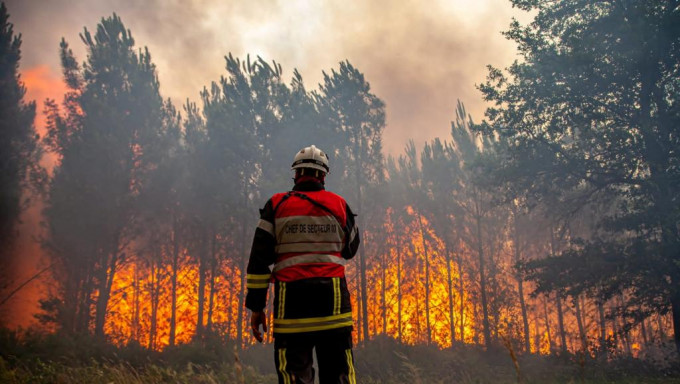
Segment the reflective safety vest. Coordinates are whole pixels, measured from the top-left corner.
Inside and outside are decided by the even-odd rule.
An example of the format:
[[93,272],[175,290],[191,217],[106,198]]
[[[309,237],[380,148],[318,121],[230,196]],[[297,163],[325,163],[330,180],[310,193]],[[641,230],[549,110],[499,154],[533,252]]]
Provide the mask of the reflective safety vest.
[[261,212],[261,218],[257,228],[248,268],[246,306],[253,311],[261,311],[266,302],[266,292],[270,282],[274,284],[274,333],[300,333],[349,327],[353,325],[350,298],[344,273],[346,260],[352,258],[357,250],[359,242],[358,230],[354,224],[354,216],[343,198],[331,192],[322,189],[280,193],[273,196]]
[[327,191],[316,191],[307,193],[293,192],[276,194],[272,198],[275,222],[273,227],[276,240],[275,252],[277,256],[272,273],[277,281],[290,282],[306,278],[323,277],[343,277],[346,260],[340,255],[344,246],[346,215],[345,201],[339,196]]

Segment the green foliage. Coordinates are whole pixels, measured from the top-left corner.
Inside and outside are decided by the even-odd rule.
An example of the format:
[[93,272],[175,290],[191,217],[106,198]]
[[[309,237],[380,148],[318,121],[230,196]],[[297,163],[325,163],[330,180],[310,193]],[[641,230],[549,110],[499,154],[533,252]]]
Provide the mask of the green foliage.
[[[61,44],[61,56],[65,79],[70,89],[64,100],[65,115],[61,115],[54,102],[47,102],[48,132],[45,143],[60,159],[50,183],[48,200],[44,212],[48,235],[44,244],[56,266],[56,277],[62,284],[55,319],[64,330],[80,332],[86,329],[91,311],[88,301],[96,300],[94,332],[102,336],[112,279],[116,269],[126,259],[127,246],[141,233],[136,203],[149,182],[149,174],[164,159],[168,149],[168,135],[177,130],[172,121],[176,113],[171,105],[162,101],[155,69],[148,50],[135,50],[133,37],[116,14],[101,20],[94,35],[86,28],[80,36],[88,52],[87,60],[80,67],[65,40]],[[97,290],[96,298],[89,298]]]
[[[496,104],[486,112],[491,121],[480,130],[500,137],[504,145],[504,163],[500,164],[498,179],[510,185],[514,194],[535,205],[543,205],[553,218],[572,224],[575,212],[592,212],[590,233],[582,234],[582,241],[572,242],[570,249],[546,260],[531,263],[532,276],[545,290],[566,289],[573,293],[584,292],[600,300],[607,300],[613,293],[623,291],[632,298],[621,309],[633,322],[642,321],[651,311],[666,313],[672,311],[677,348],[680,353],[680,264],[677,251],[680,247],[680,198],[679,137],[680,117],[678,88],[680,76],[680,15],[676,1],[597,2],[581,0],[552,2],[513,1],[519,8],[536,11],[536,16],[531,24],[524,26],[515,20],[505,35],[516,43],[522,58],[505,71],[490,67],[487,82],[479,87],[487,100]],[[579,236],[572,233],[569,237],[573,240]]]
[[33,125],[35,116],[35,102],[25,102],[24,97],[26,90],[19,74],[19,63],[21,56],[21,35],[14,35],[13,25],[9,21],[8,11],[3,1],[0,7],[0,268],[4,270],[0,275],[0,290],[4,289],[12,277],[4,275],[16,236],[19,216],[26,207],[31,186],[40,187],[46,176],[45,170],[40,167],[41,149],[37,135]]

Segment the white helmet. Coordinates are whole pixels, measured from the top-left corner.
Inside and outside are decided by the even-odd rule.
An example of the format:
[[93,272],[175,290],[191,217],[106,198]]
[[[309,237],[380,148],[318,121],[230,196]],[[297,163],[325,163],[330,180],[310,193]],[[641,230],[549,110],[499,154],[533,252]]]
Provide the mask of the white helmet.
[[293,170],[301,168],[310,168],[319,170],[325,173],[329,173],[329,161],[328,157],[324,152],[313,145],[300,150],[295,156],[292,166]]

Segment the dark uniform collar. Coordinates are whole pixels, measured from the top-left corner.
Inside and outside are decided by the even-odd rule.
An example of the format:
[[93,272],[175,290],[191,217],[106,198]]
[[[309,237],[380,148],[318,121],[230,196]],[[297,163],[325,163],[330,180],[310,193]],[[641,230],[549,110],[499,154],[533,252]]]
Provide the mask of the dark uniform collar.
[[294,191],[316,191],[325,190],[325,189],[324,185],[317,181],[314,181],[311,180],[307,181],[303,181],[298,183],[294,185],[293,190]]

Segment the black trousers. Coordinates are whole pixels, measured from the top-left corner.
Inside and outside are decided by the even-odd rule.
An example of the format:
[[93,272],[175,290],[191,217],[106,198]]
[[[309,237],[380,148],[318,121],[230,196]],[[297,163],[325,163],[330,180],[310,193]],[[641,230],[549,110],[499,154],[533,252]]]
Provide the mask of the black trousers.
[[291,334],[275,334],[275,361],[279,384],[313,384],[315,375],[313,367],[313,353],[315,349],[318,366],[320,384],[356,384],[352,346],[351,328],[344,329]]

